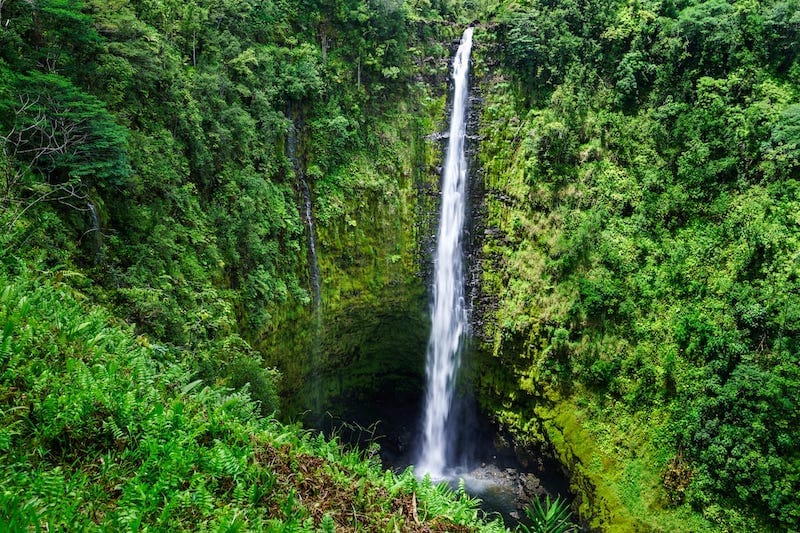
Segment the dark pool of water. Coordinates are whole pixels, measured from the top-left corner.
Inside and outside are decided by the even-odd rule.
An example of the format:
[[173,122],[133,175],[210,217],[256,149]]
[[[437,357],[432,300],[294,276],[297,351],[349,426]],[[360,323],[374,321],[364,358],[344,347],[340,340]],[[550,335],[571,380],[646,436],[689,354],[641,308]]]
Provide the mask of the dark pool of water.
[[[511,440],[486,416],[481,414],[474,400],[467,397],[461,399],[454,408],[452,419],[458,422],[453,429],[455,445],[450,462],[461,466],[452,469],[446,480],[455,489],[462,478],[467,493],[482,500],[481,508],[488,514],[496,513],[512,528],[525,516],[523,508],[536,494],[572,500],[568,480],[562,467],[546,450],[516,450],[508,444]],[[344,443],[364,448],[376,443],[380,446],[380,456],[385,467],[400,472],[414,463],[418,443],[421,394],[398,395],[398,391],[387,388],[382,395],[366,399],[359,397],[349,401],[345,398],[338,398],[335,404],[338,410],[336,414],[326,411],[306,420],[306,426],[320,429],[327,435],[335,435]],[[522,493],[520,484],[527,485]],[[531,483],[531,476],[535,477],[535,483]]]

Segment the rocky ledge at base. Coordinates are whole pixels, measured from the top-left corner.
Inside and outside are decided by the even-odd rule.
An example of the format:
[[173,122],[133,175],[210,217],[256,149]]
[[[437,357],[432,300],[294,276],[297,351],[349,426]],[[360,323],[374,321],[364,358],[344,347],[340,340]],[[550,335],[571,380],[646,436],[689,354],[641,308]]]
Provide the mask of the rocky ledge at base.
[[531,500],[548,494],[540,479],[532,473],[521,472],[513,468],[500,468],[493,464],[482,463],[479,467],[456,475],[464,481],[465,490],[470,494],[483,500],[482,507],[487,513],[498,512],[507,524],[517,523],[524,515],[524,510]]

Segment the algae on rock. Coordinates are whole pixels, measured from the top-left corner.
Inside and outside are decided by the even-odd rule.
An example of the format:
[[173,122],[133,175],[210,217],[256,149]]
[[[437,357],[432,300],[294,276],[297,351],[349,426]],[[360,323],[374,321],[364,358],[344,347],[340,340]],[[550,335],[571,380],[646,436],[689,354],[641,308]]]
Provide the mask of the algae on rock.
[[431,134],[439,130],[444,116],[444,89],[418,85],[408,98],[399,102],[395,111],[383,115],[374,127],[376,133],[371,150],[354,154],[352,159],[325,173],[313,163],[315,154],[309,154],[311,194],[316,194],[317,245],[322,286],[319,326],[313,326],[313,312],[301,302],[287,310],[258,347],[266,353],[267,362],[282,368],[286,416],[304,414],[318,424],[322,415],[343,416],[368,400],[390,395],[411,400],[421,393],[424,350],[427,333],[426,303],[427,247],[433,231],[437,180],[436,163],[440,147]]

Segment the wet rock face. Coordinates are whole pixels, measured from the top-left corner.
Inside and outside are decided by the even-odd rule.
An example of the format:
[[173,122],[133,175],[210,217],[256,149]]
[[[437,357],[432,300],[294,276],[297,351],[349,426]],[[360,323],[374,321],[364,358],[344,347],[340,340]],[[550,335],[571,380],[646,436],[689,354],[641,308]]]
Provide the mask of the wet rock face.
[[547,490],[542,486],[541,481],[535,474],[527,472],[522,472],[513,468],[501,468],[493,464],[482,463],[479,468],[472,471],[471,474],[475,479],[490,481],[500,486],[506,487],[510,493],[513,493],[515,497],[514,502],[517,508],[522,509],[534,498],[547,494]]
[[471,494],[482,499],[484,511],[499,513],[507,525],[513,525],[525,516],[524,510],[534,498],[541,497],[548,493],[537,476],[529,472],[522,472],[514,468],[502,468],[492,463],[482,463],[481,465],[463,474],[465,489]]
[[476,134],[479,130],[479,120],[483,100],[480,95],[480,88],[475,82],[474,76],[470,78],[470,97],[468,107],[466,148],[469,172],[467,216],[465,222],[466,233],[465,238],[466,297],[471,326],[471,332],[475,334],[483,330],[482,322],[483,310],[479,304],[482,266],[480,261],[484,230],[484,223],[486,211],[485,192],[483,181],[483,172],[479,163],[479,138]]
[[542,485],[540,479],[532,474],[520,474],[519,479],[519,494],[518,503],[520,507],[526,506],[532,499],[547,494],[547,490]]

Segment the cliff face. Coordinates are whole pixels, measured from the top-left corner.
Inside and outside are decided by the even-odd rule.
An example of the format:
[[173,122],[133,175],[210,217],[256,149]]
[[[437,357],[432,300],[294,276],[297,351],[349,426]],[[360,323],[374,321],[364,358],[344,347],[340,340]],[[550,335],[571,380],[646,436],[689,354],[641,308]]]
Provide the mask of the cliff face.
[[316,176],[310,181],[314,206],[322,304],[317,310],[312,302],[284,312],[279,323],[259,343],[271,364],[281,367],[290,411],[296,412],[323,407],[335,415],[347,410],[347,405],[391,390],[400,396],[419,393],[427,332],[426,272],[429,260],[428,248],[435,230],[437,171],[439,144],[433,139],[444,117],[444,88],[438,88],[436,97],[427,85],[389,116],[381,117],[376,127],[380,141],[374,152],[359,154],[330,174]]
[[[349,160],[326,172],[315,161],[326,154],[310,152],[302,155],[311,192],[322,300],[318,308],[310,301],[284,307],[276,317],[276,323],[256,341],[267,362],[281,369],[286,413],[290,417],[302,412],[315,425],[358,415],[361,421],[383,418],[400,403],[410,415],[416,414],[424,383],[424,358],[429,326],[428,289],[437,218],[439,177],[447,115],[448,49],[457,29],[442,26],[439,45],[440,56],[426,58],[410,91],[394,96],[387,112],[369,117],[374,142],[367,149],[349,154]],[[306,263],[302,267],[307,273],[312,267]]]
[[[766,3],[744,9],[754,18],[736,19],[728,3],[697,3],[632,12],[620,4],[608,7],[533,2],[496,11],[498,24],[476,35],[476,72],[483,99],[478,155],[486,193],[481,249],[480,342],[475,383],[482,404],[523,443],[548,445],[569,471],[581,515],[602,530],[725,530],[794,527],[797,452],[775,440],[777,434],[789,438],[796,416],[797,372],[793,370],[799,352],[786,333],[796,327],[797,287],[796,250],[797,165],[783,166],[781,154],[797,145],[783,134],[796,106],[797,52],[788,59],[774,55],[792,29],[782,26],[779,4]],[[713,54],[706,39],[712,34],[727,46],[726,53]]]

